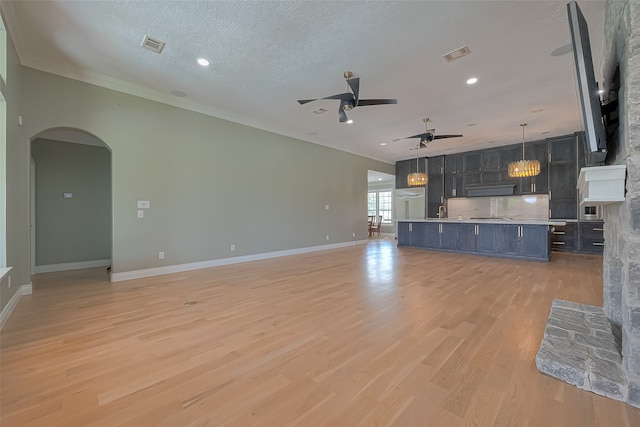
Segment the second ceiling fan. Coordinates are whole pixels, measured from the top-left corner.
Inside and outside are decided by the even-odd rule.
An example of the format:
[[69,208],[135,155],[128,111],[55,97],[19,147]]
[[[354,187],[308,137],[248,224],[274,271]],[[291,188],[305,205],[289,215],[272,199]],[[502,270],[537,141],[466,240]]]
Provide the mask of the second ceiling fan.
[[427,117],[422,120],[425,124],[425,132],[423,133],[407,137],[393,140],[394,142],[406,139],[420,138],[418,148],[426,148],[427,144],[435,139],[455,138],[459,137],[463,137],[463,135],[435,135],[435,129],[428,129],[428,122],[431,120]]
[[342,123],[346,122],[350,123],[351,121],[347,118],[346,112],[356,107],[378,105],[393,104],[397,104],[397,99],[359,99],[359,77],[353,77],[353,73],[350,71],[344,71],[344,77],[348,85],[347,92],[318,99],[311,99],[297,100],[301,105],[318,100],[335,99],[340,100],[339,109],[338,107],[339,121]]

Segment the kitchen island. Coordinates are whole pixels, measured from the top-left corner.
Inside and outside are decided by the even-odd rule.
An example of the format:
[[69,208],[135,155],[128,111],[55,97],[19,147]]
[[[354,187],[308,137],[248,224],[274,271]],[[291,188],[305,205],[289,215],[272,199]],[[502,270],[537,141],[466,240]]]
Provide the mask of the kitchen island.
[[485,218],[455,219],[397,220],[397,243],[399,247],[406,246],[434,250],[478,254],[492,256],[534,260],[548,262],[551,257],[551,233],[553,226],[566,224],[560,221],[499,218]]

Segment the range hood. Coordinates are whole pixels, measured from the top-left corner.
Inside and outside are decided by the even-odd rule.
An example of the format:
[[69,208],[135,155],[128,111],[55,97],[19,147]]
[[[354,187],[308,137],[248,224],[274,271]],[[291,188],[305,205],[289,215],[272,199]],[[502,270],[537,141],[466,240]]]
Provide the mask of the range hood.
[[580,206],[597,206],[625,201],[625,189],[626,165],[613,165],[611,166],[585,167],[581,169],[578,180],[577,187],[580,194]]
[[506,185],[479,186],[468,186],[466,189],[466,196],[469,197],[496,196],[505,196],[514,195],[515,184],[510,184]]

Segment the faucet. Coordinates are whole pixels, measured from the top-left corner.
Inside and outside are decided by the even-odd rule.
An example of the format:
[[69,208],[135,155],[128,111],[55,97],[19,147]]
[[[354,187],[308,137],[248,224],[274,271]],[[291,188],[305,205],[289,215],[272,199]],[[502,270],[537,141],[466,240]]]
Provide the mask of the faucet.
[[446,217],[446,206],[444,205],[440,205],[438,208],[438,218],[441,219]]

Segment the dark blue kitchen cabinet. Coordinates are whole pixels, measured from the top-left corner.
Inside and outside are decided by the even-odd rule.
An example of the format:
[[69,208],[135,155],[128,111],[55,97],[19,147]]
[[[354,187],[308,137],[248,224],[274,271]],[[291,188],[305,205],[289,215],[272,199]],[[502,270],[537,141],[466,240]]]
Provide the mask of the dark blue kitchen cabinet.
[[487,224],[483,223],[477,225],[476,236],[476,251],[482,253],[498,253],[497,238],[497,234],[498,224]]
[[397,244],[401,246],[407,246],[411,245],[410,224],[409,222],[397,222]]
[[454,250],[459,249],[458,238],[458,231],[459,225],[456,223],[448,223],[444,222],[446,223],[441,223],[440,232],[441,230],[441,248],[445,249]]
[[467,253],[475,253],[487,255],[548,261],[551,253],[551,245],[548,225],[528,225],[455,222],[398,222],[398,246],[411,246],[429,249]]
[[459,226],[459,249],[466,252],[476,252],[476,234],[477,224],[469,223],[460,223]]
[[439,207],[444,204],[444,156],[429,157],[427,162],[428,168],[428,175],[429,181],[427,185],[427,218],[438,218]]
[[430,222],[426,224],[426,248],[436,249],[440,248],[441,244],[440,223]]
[[426,158],[420,158],[417,160],[415,158],[396,162],[395,167],[395,189],[407,188],[411,187],[408,185],[407,178],[408,174],[416,172],[418,168],[420,172],[425,172],[427,166],[426,162]]
[[500,224],[498,231],[499,249],[501,254],[513,256],[531,258],[544,260],[549,258],[551,249],[550,234],[549,227],[544,225],[522,225]]
[[398,222],[397,229],[398,246],[409,246],[426,247],[426,223],[422,222]]
[[520,233],[520,255],[533,258],[542,258],[549,257],[551,249],[550,232],[548,226],[532,225],[522,225]]
[[549,196],[550,218],[557,219],[577,219],[578,215],[578,193],[576,187],[578,176],[578,164],[577,135],[569,135],[562,137],[548,139],[549,163]]
[[519,255],[520,249],[519,233],[520,227],[519,225],[505,224],[499,224],[498,233],[498,238],[499,250],[501,254],[515,256]]
[[525,143],[525,159],[530,160],[537,160],[541,163],[540,172],[537,176],[532,177],[522,178],[521,188],[523,194],[546,194],[549,190],[549,173],[548,150],[548,145],[546,140]]

